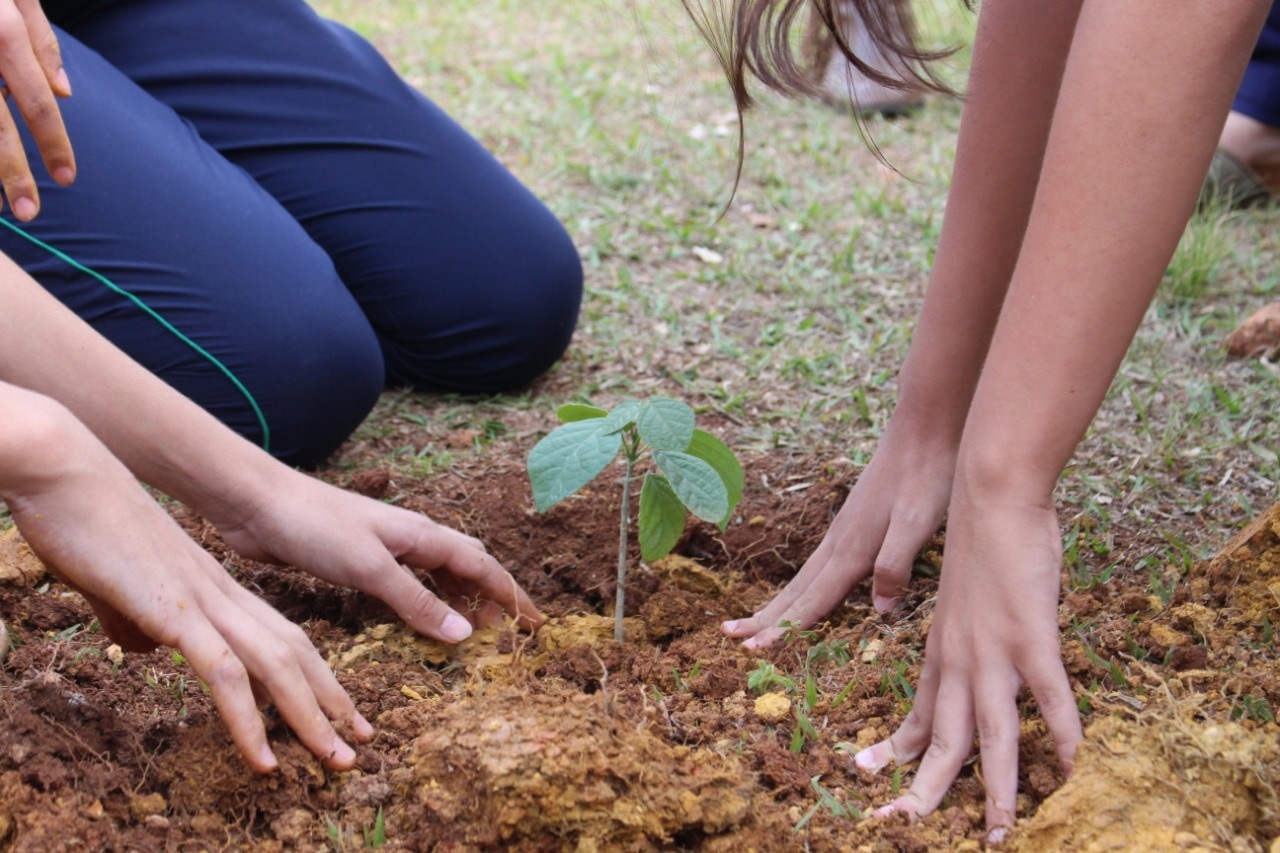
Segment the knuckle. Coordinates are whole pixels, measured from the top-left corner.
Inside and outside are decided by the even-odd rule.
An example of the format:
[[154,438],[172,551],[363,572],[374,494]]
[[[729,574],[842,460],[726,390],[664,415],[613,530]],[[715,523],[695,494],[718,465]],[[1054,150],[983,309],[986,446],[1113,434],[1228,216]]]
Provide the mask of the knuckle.
[[264,680],[269,680],[277,674],[294,665],[295,661],[293,651],[285,641],[278,639],[265,642],[259,651],[268,670],[263,674]]
[[248,682],[248,673],[243,663],[229,650],[224,651],[217,662],[205,677],[212,689],[226,688],[238,686]]
[[434,594],[424,588],[420,588],[406,607],[406,612],[410,617],[410,621],[438,622],[443,620],[446,607],[442,601]]
[[1002,742],[1008,739],[1009,731],[1000,721],[980,718],[976,722],[977,735],[979,742],[985,745]]
[[929,744],[924,755],[924,761],[937,761],[942,762],[951,758],[954,754],[954,744],[943,734],[935,729],[932,733]]
[[278,629],[278,633],[285,644],[291,649],[296,650],[300,648],[307,649],[313,648],[310,638],[302,628],[293,622],[286,620]]
[[0,51],[7,51],[20,46],[25,42],[29,43],[29,37],[26,26],[21,14],[16,7],[6,4],[0,7]]
[[20,105],[23,116],[30,127],[47,130],[49,125],[56,124],[60,126],[60,111],[51,96],[42,95],[26,101]]

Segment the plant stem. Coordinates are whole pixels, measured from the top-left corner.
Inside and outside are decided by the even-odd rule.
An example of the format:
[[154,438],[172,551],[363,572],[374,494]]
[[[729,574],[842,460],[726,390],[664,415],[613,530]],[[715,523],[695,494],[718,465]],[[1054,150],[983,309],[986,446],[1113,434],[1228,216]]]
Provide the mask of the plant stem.
[[624,613],[626,566],[629,525],[629,514],[630,492],[636,460],[636,454],[632,448],[626,454],[626,471],[624,476],[620,520],[620,539],[617,572],[615,615],[615,640],[619,643],[624,642]]

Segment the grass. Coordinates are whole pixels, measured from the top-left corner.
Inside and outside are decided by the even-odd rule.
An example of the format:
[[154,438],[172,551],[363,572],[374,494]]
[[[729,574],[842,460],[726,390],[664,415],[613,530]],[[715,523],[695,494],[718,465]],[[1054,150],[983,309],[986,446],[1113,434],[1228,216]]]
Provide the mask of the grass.
[[[884,161],[868,148],[852,118],[817,103],[785,102],[761,93],[760,108],[748,117],[745,168],[735,201],[727,211],[737,147],[733,105],[714,61],[676,2],[636,4],[607,0],[560,0],[551,6],[503,0],[316,0],[316,8],[367,35],[411,82],[443,106],[539,195],[565,223],[585,262],[587,293],[571,354],[532,392],[477,401],[389,392],[336,463],[341,469],[376,465],[425,478],[471,453],[527,453],[558,403],[589,398],[607,406],[621,397],[665,393],[726,417],[733,447],[812,461],[866,463],[895,403],[895,374],[906,351],[939,231],[960,114],[959,102],[936,98],[908,121],[871,120],[866,127]],[[1171,549],[1203,556],[1275,498],[1280,465],[1269,423],[1280,402],[1280,383],[1265,365],[1226,361],[1220,341],[1236,322],[1280,292],[1280,212],[1263,210],[1242,215],[1208,211],[1193,223],[1101,411],[1060,483],[1063,531],[1087,530],[1071,570],[1086,585],[1117,571],[1150,571],[1144,559]],[[950,79],[962,81],[973,20],[957,1],[915,3],[931,43],[963,46],[947,66]],[[1045,317],[1045,345],[1054,347],[1053,317]]]
[[[629,395],[668,394],[727,417],[734,447],[812,460],[866,462],[894,405],[896,371],[906,353],[941,221],[961,106],[939,97],[909,121],[870,120],[866,129],[891,169],[868,148],[850,117],[818,104],[769,98],[747,118],[747,159],[735,202],[726,212],[736,153],[736,126],[730,97],[711,56],[675,2],[643,4],[562,0],[552,10],[506,0],[431,3],[325,0],[317,6],[367,34],[406,75],[481,139],[562,218],[585,259],[588,292],[571,353],[533,393],[475,402],[390,394],[356,437],[361,441],[399,430],[412,438],[382,460],[383,440],[345,457],[345,464],[448,465],[442,438],[458,418],[508,424],[490,450],[512,440],[526,453],[556,404],[572,399],[613,400]],[[1263,364],[1227,362],[1219,342],[1238,320],[1277,295],[1278,212],[1206,210],[1193,222],[1099,416],[1064,476],[1059,490],[1064,531],[1079,531],[1070,569],[1077,585],[1100,583],[1120,570],[1150,573],[1163,597],[1168,577],[1150,563],[1167,555],[1208,553],[1275,498],[1280,465],[1268,427],[1280,400],[1280,382]],[[973,22],[959,3],[919,3],[922,25],[934,43],[968,44]],[[951,79],[961,80],[967,56],[962,49],[949,63]],[[1046,317],[1045,345],[1054,346],[1053,318]]]

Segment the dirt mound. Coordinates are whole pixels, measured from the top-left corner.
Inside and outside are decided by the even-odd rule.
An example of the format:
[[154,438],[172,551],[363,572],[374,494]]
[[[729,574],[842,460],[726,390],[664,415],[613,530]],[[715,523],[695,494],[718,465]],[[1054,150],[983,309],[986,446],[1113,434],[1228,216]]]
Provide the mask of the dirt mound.
[[1280,746],[1275,725],[1255,729],[1235,722],[1196,722],[1184,711],[1145,714],[1140,719],[1103,718],[1088,728],[1072,778],[1043,804],[1018,835],[1016,851],[1201,850],[1255,851],[1264,849],[1261,841],[1280,838]]
[[703,749],[676,746],[611,714],[607,695],[598,692],[592,700],[568,704],[558,698],[505,689],[497,693],[416,707],[423,733],[410,745],[404,767],[390,774],[391,787],[401,805],[394,818],[403,838],[413,829],[435,843],[455,844],[460,849],[512,847],[524,841],[541,850],[553,838],[572,851],[655,849],[679,839],[682,844],[734,829],[749,818],[755,781],[737,759]]

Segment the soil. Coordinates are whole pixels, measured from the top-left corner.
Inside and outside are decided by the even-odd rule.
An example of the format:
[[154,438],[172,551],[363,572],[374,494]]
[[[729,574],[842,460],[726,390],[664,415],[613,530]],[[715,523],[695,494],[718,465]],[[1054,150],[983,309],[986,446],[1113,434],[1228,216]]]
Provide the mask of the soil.
[[[294,571],[235,558],[202,520],[175,508],[179,520],[247,584],[304,627],[378,732],[350,773],[327,772],[266,709],[281,771],[256,777],[240,762],[201,684],[173,653],[122,654],[99,629],[83,599],[48,579],[13,532],[0,537],[0,611],[13,646],[0,671],[0,849],[9,850],[409,850],[607,851],[983,850],[983,788],[976,765],[967,766],[940,810],[916,823],[858,818],[910,782],[913,767],[872,777],[853,768],[850,750],[885,737],[904,718],[919,669],[944,541],[941,534],[924,550],[907,606],[886,617],[876,616],[858,589],[827,623],[764,652],[749,652],[717,633],[720,619],[744,615],[774,594],[814,549],[857,474],[852,468],[808,467],[766,455],[746,460],[751,476],[743,503],[727,531],[692,522],[673,559],[634,567],[627,581],[627,642],[614,643],[612,620],[618,505],[608,477],[543,516],[532,509],[520,442],[511,440],[425,480],[381,468],[320,473],[341,485],[424,512],[482,538],[552,619],[535,635],[488,629],[453,648],[407,633],[384,605]],[[1280,622],[1280,504],[1206,563],[1166,570],[1157,588],[1145,569],[1064,593],[1060,616],[1065,658],[1089,729],[1075,775],[1063,786],[1048,733],[1026,696],[1020,760],[1022,821],[1003,847],[1021,850],[1274,850],[1280,831],[1280,747],[1272,710],[1280,706],[1274,626]],[[764,660],[776,677],[759,685]]]

